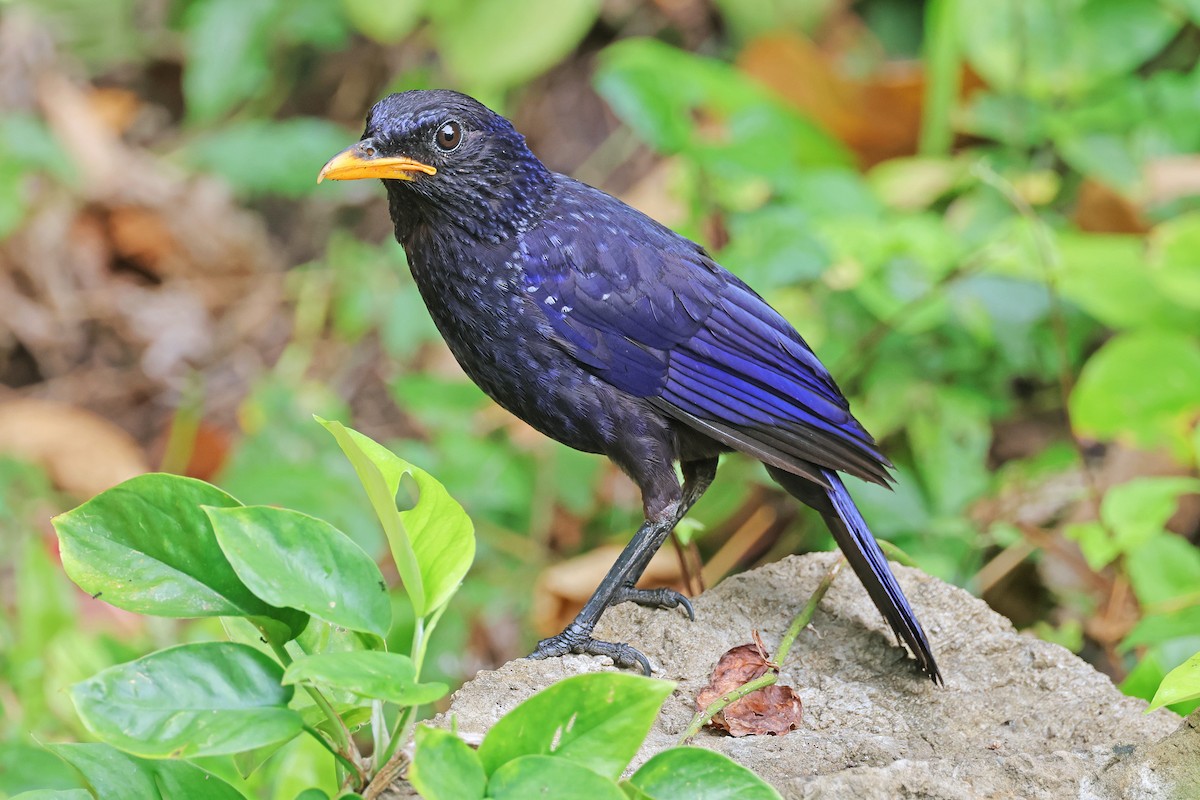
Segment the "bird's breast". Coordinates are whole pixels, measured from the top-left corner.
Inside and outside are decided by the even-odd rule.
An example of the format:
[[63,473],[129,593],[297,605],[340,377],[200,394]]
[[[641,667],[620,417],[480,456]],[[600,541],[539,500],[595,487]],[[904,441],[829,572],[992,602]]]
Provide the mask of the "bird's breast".
[[602,452],[606,435],[592,424],[599,417],[593,379],[552,345],[546,335],[546,319],[535,304],[546,292],[535,277],[522,268],[520,248],[448,248],[444,246],[420,246],[417,240],[406,244],[410,267],[429,312],[453,355],[469,377],[495,401],[545,434],[580,450]]

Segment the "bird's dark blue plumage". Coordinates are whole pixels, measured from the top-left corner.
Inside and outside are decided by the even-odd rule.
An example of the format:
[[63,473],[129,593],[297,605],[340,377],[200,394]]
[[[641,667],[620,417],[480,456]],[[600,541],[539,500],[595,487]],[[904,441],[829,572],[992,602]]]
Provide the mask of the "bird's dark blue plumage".
[[[704,249],[599,190],[545,169],[509,122],[463,94],[436,91],[395,94],[373,108],[362,141],[330,162],[322,174],[332,178],[384,176],[396,231],[430,314],[465,372],[496,401],[550,437],[584,451],[603,453],[625,470],[642,488],[647,520],[573,626],[539,646],[538,656],[573,651],[611,654],[619,663],[645,662],[631,647],[592,641],[590,631],[606,606],[626,599],[658,606],[687,602],[673,593],[632,589],[653,552],[711,480],[719,452],[735,449],[759,458],[785,489],[823,514],[843,551],[885,617],[931,677],[941,680],[924,633],[837,472],[887,485],[890,464],[855,417],[831,376],[793,327],[747,285],[713,261]],[[682,462],[686,480],[681,488],[672,464]]]

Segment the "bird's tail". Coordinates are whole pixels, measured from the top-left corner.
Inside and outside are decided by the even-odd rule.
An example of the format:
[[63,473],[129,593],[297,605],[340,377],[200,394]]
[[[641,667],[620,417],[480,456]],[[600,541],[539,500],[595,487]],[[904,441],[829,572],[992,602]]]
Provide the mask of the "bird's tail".
[[767,467],[773,478],[793,496],[821,512],[834,538],[875,604],[897,636],[905,642],[916,658],[923,671],[936,683],[941,683],[942,679],[925,634],[888,564],[887,560],[838,474],[832,470],[822,469],[822,473],[829,485],[827,489],[801,477],[773,467]]

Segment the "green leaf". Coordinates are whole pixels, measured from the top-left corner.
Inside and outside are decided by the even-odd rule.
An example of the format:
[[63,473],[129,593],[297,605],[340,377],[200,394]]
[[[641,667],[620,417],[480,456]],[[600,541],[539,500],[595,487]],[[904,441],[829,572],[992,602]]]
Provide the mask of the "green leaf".
[[1164,294],[1176,301],[1193,309],[1200,309],[1200,212],[1191,212],[1158,225],[1150,234],[1149,267],[1148,275]]
[[370,556],[344,534],[326,522],[299,512],[266,506],[251,506],[225,509],[205,508],[217,539],[226,557],[245,584],[259,597],[274,605],[298,609],[334,625],[387,637],[391,622],[391,606],[382,574]]
[[1178,452],[1184,448],[1183,435],[1187,421],[1200,411],[1200,343],[1193,337],[1162,331],[1139,331],[1120,334],[1109,341],[1086,362],[1070,399],[1070,410],[1073,423],[1079,433],[1103,439],[1125,437],[1142,446],[1171,446]]
[[1098,572],[1120,555],[1120,549],[1107,529],[1099,521],[1069,522],[1064,529],[1064,535],[1069,539],[1077,542],[1090,568]]
[[1195,312],[1177,304],[1174,299],[1162,292],[1153,280],[1148,280],[1143,237],[1127,235],[1086,234],[1075,232],[1063,232],[1056,237],[1062,264],[1057,276],[1059,288],[1064,295],[1098,320],[1116,328],[1139,328],[1172,329],[1186,331],[1194,329]]
[[1114,532],[1116,548],[1122,553],[1131,553],[1159,534],[1165,534],[1165,525],[1178,509],[1180,495],[1200,493],[1200,479],[1177,477],[1151,477],[1133,479],[1108,490],[1103,499],[1101,507],[1101,518]]
[[246,616],[278,643],[297,636],[307,622],[307,616],[295,610],[275,608],[253,594],[238,577],[221,551],[202,506],[233,508],[240,503],[222,491],[202,481],[166,474],[149,474],[132,478],[53,520],[59,539],[63,566],[69,577],[84,591],[122,609],[150,615],[171,617]]
[[768,784],[751,771],[717,752],[697,747],[674,747],[657,754],[640,767],[629,779],[629,783],[653,800],[780,800],[780,795]]
[[506,715],[491,728],[479,749],[479,756],[489,776],[505,763],[524,755],[549,755],[573,761],[599,774],[615,779],[637,752],[665,698],[673,691],[675,683],[620,673],[591,673],[567,678],[530,697]]
[[63,767],[60,759],[41,747],[12,741],[0,744],[0,796],[13,795],[36,789],[64,790],[82,788],[84,784],[79,775]]
[[526,800],[537,797],[552,797],[558,800],[626,800],[625,796],[612,779],[604,777],[577,763],[546,755],[526,755],[514,759],[499,766],[488,783],[488,796],[497,800]]
[[309,788],[296,795],[295,800],[329,800],[329,795],[321,789],[315,788]]
[[1181,536],[1165,533],[1135,548],[1127,554],[1126,565],[1131,585],[1138,600],[1144,607],[1197,595],[1200,585],[1200,550]]
[[468,4],[461,2],[433,3],[428,8],[433,17],[434,36],[439,46],[439,53],[462,83],[474,91],[497,91],[526,82],[560,61],[571,52],[592,26],[600,9],[600,0],[525,0],[519,4],[503,0],[475,0]]
[[[336,422],[330,422],[317,418],[333,435],[354,467],[383,526],[394,558],[417,616],[421,617],[433,612],[450,599],[474,560],[475,542],[473,525],[463,509],[436,479],[365,436]],[[419,494],[413,509],[397,512],[395,499],[402,479],[407,473],[416,483]]]
[[[1135,479],[1111,488],[1105,495],[1101,507],[1101,522],[1091,521],[1069,524],[1065,530],[1066,536],[1078,542],[1090,567],[1098,571],[1122,554],[1134,554],[1158,536],[1167,536],[1166,523],[1175,512],[1181,495],[1200,491],[1200,480],[1180,477],[1152,477]],[[1144,563],[1146,554],[1138,557]],[[1152,584],[1159,583],[1150,578]]]
[[278,6],[276,0],[199,0],[188,5],[183,21],[186,59],[182,83],[189,118],[198,122],[208,122],[216,119],[237,104],[274,86],[268,58],[269,34]]
[[191,139],[181,153],[183,159],[195,168],[221,175],[243,196],[275,195],[292,198],[305,196],[316,189],[316,176],[322,165],[352,138],[351,134],[339,126],[319,118],[295,117],[281,121],[252,119],[230,122],[211,132]]
[[192,800],[244,800],[243,795],[220,778],[187,762],[171,760],[163,761],[149,761],[123,753],[106,744],[48,744],[49,749],[81,773],[99,800],[178,800],[183,797]]
[[315,654],[298,658],[287,668],[282,681],[286,684],[308,682],[329,686],[348,691],[365,699],[379,699],[405,706],[415,706],[433,702],[448,693],[449,687],[441,683],[416,683],[416,667],[409,657],[393,653],[370,651]]
[[986,399],[975,393],[950,387],[939,387],[927,395],[927,403],[910,418],[908,432],[922,480],[931,497],[933,510],[947,516],[964,514],[968,504],[985,492],[989,482],[987,461],[992,435]]
[[125,664],[114,666],[72,687],[71,694],[83,724],[99,738],[136,755],[161,758],[228,754],[289,739],[301,730],[301,715],[287,707],[294,689],[280,685],[284,670],[265,654],[246,645],[224,642],[179,645]]
[[1147,615],[1136,624],[1121,644],[1121,651],[1127,651],[1137,647],[1160,644],[1175,639],[1194,636],[1200,628],[1200,603],[1173,612]]
[[1147,710],[1150,711],[1168,705],[1200,698],[1200,653],[1198,653],[1171,671],[1165,676]]
[[348,18],[360,33],[382,44],[394,44],[404,38],[418,24],[425,0],[390,0],[390,2],[378,2],[378,0],[342,0],[342,5]]
[[94,800],[94,796],[86,790],[82,789],[38,789],[21,793],[10,798],[10,800]]
[[[848,166],[854,161],[844,147],[797,111],[727,63],[687,53],[656,40],[631,38],[607,47],[602,54],[595,80],[596,88],[622,120],[654,148],[665,153],[688,151],[704,157],[704,167],[722,175],[727,184],[733,176],[781,180],[795,174],[797,166]],[[695,124],[695,115],[699,110],[723,124],[729,135],[714,137]]]
[[[301,736],[284,742],[277,742],[261,747],[241,751],[233,756],[233,764],[242,778],[249,777],[277,754],[281,754],[274,762],[275,775],[279,775],[284,768],[284,762],[297,762],[287,766],[288,781],[296,785],[297,790],[320,781],[322,771],[329,771],[329,785],[333,785],[332,779],[334,764],[323,759],[327,752],[314,738]],[[321,708],[303,694],[293,700],[292,707],[300,713],[304,725],[332,735],[335,725]],[[360,704],[348,705],[333,698],[328,698],[341,719],[337,727],[343,724],[353,731],[370,720],[371,708]],[[282,794],[285,786],[276,786],[277,794]],[[318,755],[308,752],[314,748]]]
[[867,175],[867,180],[873,190],[887,206],[904,211],[917,211],[928,207],[964,181],[969,172],[964,161],[942,156],[911,156],[890,159],[874,166]]
[[313,619],[295,642],[305,654],[370,650],[386,650],[383,639],[375,635],[337,626],[322,620]]
[[959,26],[966,57],[988,84],[997,90],[1028,95],[1040,99],[1076,96],[1134,69],[1162,49],[1179,28],[1183,21],[1160,3],[1119,0],[1047,0],[1036,2],[1021,0],[999,0],[987,3],[958,3]]
[[456,735],[449,731],[422,725],[415,730],[415,750],[412,763],[407,776],[412,785],[425,800],[476,800],[483,797],[487,779],[477,753]]

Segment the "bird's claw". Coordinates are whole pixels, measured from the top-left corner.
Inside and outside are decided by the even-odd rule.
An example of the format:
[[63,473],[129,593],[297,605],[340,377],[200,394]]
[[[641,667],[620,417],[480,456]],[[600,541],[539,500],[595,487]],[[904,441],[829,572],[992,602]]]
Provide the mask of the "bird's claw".
[[651,674],[651,666],[649,660],[640,652],[628,644],[607,642],[593,639],[579,629],[571,627],[557,635],[540,641],[534,651],[528,657],[532,659],[542,659],[561,656],[570,653],[611,657],[615,665],[621,668],[630,668],[639,667],[648,678]]
[[615,593],[610,606],[629,601],[647,607],[667,609],[679,607],[683,608],[691,621],[695,621],[694,609],[689,599],[679,592],[669,588],[647,589],[641,589],[629,586],[621,586]]

